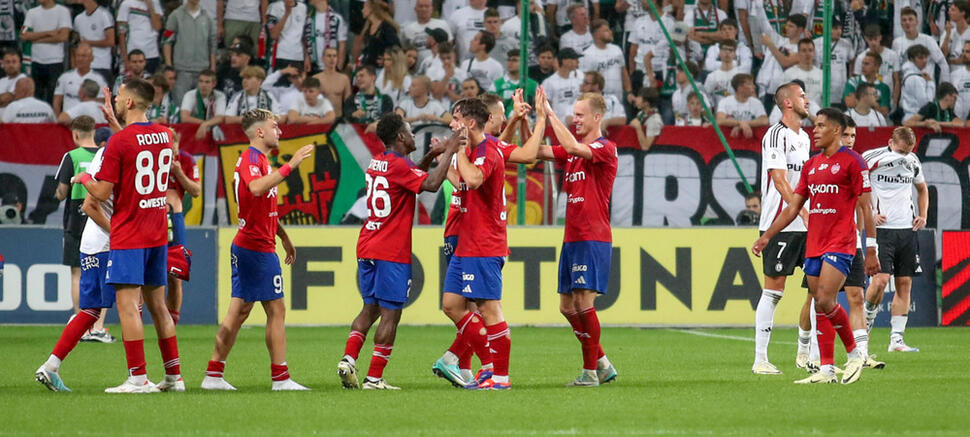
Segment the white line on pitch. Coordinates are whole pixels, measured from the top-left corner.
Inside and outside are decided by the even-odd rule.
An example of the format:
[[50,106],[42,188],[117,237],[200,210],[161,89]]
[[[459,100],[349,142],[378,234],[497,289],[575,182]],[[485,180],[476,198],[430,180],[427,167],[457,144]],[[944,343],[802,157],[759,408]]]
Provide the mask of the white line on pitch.
[[[696,330],[678,329],[668,329],[668,331],[678,332],[688,334],[706,337],[726,339],[740,341],[755,342],[754,338],[738,336],[719,334]],[[776,344],[797,345],[797,342],[775,341],[771,343]]]

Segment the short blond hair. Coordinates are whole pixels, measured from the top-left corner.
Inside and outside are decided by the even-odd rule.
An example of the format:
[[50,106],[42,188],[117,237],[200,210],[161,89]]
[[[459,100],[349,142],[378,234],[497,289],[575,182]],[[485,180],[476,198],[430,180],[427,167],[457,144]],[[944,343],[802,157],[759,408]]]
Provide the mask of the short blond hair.
[[579,97],[577,101],[586,101],[592,111],[601,115],[604,115],[606,111],[606,104],[604,99],[601,94],[593,93],[584,93]]
[[901,141],[908,145],[912,145],[916,143],[916,139],[914,131],[908,127],[898,127],[893,130],[892,137],[891,135],[892,140]]
[[261,67],[257,66],[247,66],[241,70],[240,75],[243,78],[253,77],[257,77],[261,80],[265,80],[266,74],[265,70]]
[[248,137],[253,139],[254,132],[252,128],[257,124],[270,120],[278,121],[279,117],[275,114],[265,109],[255,108],[257,109],[252,109],[243,114],[241,123],[241,127]]

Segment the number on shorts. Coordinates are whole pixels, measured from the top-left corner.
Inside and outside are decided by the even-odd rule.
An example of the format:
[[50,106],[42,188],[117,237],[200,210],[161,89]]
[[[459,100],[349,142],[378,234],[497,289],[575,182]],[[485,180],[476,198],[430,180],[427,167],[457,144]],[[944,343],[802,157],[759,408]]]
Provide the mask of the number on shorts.
[[[389,186],[388,180],[382,176],[373,177],[369,174],[365,174],[367,185],[367,196],[370,200],[369,204],[369,208],[372,214],[378,218],[383,218],[389,216],[391,212],[391,201],[389,193],[386,191]],[[377,200],[381,200],[383,205],[380,209]]]
[[781,259],[783,251],[784,251],[787,245],[787,242],[779,241],[778,244],[780,247],[780,248],[777,255],[777,259]]
[[168,186],[170,169],[172,163],[173,151],[169,148],[164,148],[158,152],[158,167],[156,171],[155,166],[155,158],[151,151],[143,150],[136,155],[135,162],[136,173],[135,176],[135,188],[137,193],[141,195],[148,195],[155,191],[157,186],[158,191],[166,191]]
[[276,294],[281,294],[283,291],[283,287],[281,275],[275,275],[273,278],[274,290]]

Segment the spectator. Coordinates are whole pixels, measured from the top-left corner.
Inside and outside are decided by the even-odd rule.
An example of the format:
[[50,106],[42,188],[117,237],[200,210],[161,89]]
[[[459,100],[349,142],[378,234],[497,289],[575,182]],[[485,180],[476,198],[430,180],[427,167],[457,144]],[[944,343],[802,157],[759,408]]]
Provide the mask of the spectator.
[[656,139],[660,134],[663,127],[663,121],[657,109],[656,103],[659,99],[659,93],[656,88],[649,88],[645,87],[640,89],[637,95],[634,99],[634,102],[639,111],[629,124],[636,132],[640,149],[646,151],[650,149]]
[[4,77],[0,78],[0,107],[4,107],[14,100],[14,91],[17,81],[22,78],[27,77],[21,71],[22,60],[21,53],[15,49],[9,49],[3,50],[2,61],[2,66],[4,73]]
[[146,56],[146,69],[150,74],[154,74],[162,64],[158,44],[158,35],[163,26],[162,14],[158,13],[156,8],[160,0],[124,0],[118,8],[117,19],[117,24],[119,31],[119,45],[122,65],[127,67],[129,54],[136,50],[140,50]]
[[524,87],[522,85],[522,79],[519,68],[520,58],[520,50],[511,50],[506,53],[507,58],[506,63],[506,74],[492,83],[490,90],[503,99],[503,104],[507,110],[507,116],[512,113],[513,105],[512,98],[516,90],[523,87],[525,97],[531,104],[539,84],[530,78],[525,78],[525,83]]
[[[414,8],[416,20],[408,23],[402,30],[402,40],[418,49],[418,73],[424,73],[428,70],[421,67],[429,59],[435,56],[434,47],[440,43],[451,39],[450,26],[446,21],[436,18],[432,18],[433,8],[432,0],[416,0]],[[445,35],[442,40],[439,33],[431,33],[436,29]]]
[[84,80],[79,88],[78,94],[79,102],[68,109],[60,113],[57,118],[58,123],[64,125],[70,125],[73,120],[82,115],[91,117],[96,123],[101,124],[108,123],[101,109],[101,104],[98,100],[98,95],[102,92],[99,84],[91,79]]
[[251,42],[257,40],[267,17],[269,0],[218,0],[216,11],[215,15],[209,15],[216,18],[217,28],[217,33],[224,46],[229,47],[234,45],[233,40],[240,35],[246,35]]
[[379,93],[375,85],[376,79],[376,74],[372,65],[365,65],[357,70],[356,81],[359,90],[343,103],[344,118],[350,123],[367,124],[366,133],[375,133],[377,122],[382,115],[393,110],[393,104],[389,96]]
[[113,16],[106,8],[99,6],[96,0],[81,0],[84,10],[75,17],[73,23],[73,29],[78,35],[81,43],[86,43],[92,46],[94,59],[92,63],[92,69],[102,75],[106,83],[113,82],[112,65],[112,52],[115,45],[115,25]]
[[304,38],[311,65],[307,72],[322,71],[325,67],[323,60],[323,54],[326,49],[332,47],[336,48],[338,52],[336,70],[343,70],[347,55],[348,24],[344,17],[331,7],[328,0],[310,0],[309,14],[307,18],[304,33]]
[[444,43],[438,47],[438,56],[441,62],[440,67],[429,68],[426,74],[432,82],[432,96],[437,100],[447,107],[451,107],[451,103],[459,99],[459,93],[462,88],[462,83],[467,77],[466,71],[461,70],[456,67],[455,60],[456,56],[452,44]]
[[[475,52],[472,48],[473,40],[478,37],[479,33],[485,29],[485,22],[486,0],[468,0],[468,5],[457,10],[452,13],[448,20],[455,38],[455,46],[457,54],[457,59],[462,61],[472,58]],[[499,35],[492,34],[493,38]],[[495,43],[491,44],[494,48]]]
[[[544,17],[541,9],[536,2],[540,0],[530,0],[531,9],[528,15],[530,20],[529,27],[529,44],[527,51],[529,57],[527,61],[530,67],[538,66],[539,62],[537,56],[540,52],[540,47],[548,43],[550,34]],[[508,17],[501,26],[500,31],[504,40],[510,42],[506,44],[501,44],[497,43],[497,47],[505,46],[505,50],[499,53],[503,55],[512,49],[520,50],[521,30],[522,24],[518,8],[517,8],[514,16]],[[551,74],[555,69],[552,67],[547,69]],[[531,94],[529,98],[535,98]],[[549,59],[553,59],[550,54]]]
[[199,74],[204,70],[214,71],[216,67],[215,56],[217,45],[216,25],[211,17],[200,7],[199,0],[187,0],[184,4],[172,12],[168,17],[165,28],[163,52],[166,66],[174,66],[177,72],[177,80],[174,89],[177,96],[184,93],[198,81]]
[[333,106],[329,100],[320,94],[321,90],[320,83],[316,78],[311,77],[303,81],[303,88],[301,96],[293,107],[288,110],[287,122],[293,124],[332,124],[336,119],[336,114]]
[[[841,100],[849,74],[848,67],[852,59],[856,54],[848,40],[843,37],[843,25],[837,18],[833,18],[831,23],[831,49],[830,72],[830,103],[837,103]],[[821,66],[823,61],[824,51],[823,37],[818,37],[813,40],[815,57],[814,61],[817,66]]]
[[600,5],[598,1],[586,0],[550,0],[546,2],[546,16],[550,22],[557,28],[557,33],[561,35],[570,30],[571,21],[568,14],[569,6],[575,3],[584,5],[589,12],[592,4],[591,17],[595,19],[601,18],[600,9]]
[[8,105],[3,111],[2,118],[2,123],[53,123],[56,119],[53,109],[48,103],[34,97],[35,93],[33,78],[25,77],[17,81],[14,92],[15,100]]
[[878,127],[887,126],[886,118],[878,109],[878,104],[879,92],[871,83],[861,82],[855,87],[854,98],[855,105],[846,112],[854,121],[858,127]]
[[406,97],[411,84],[412,78],[408,73],[406,59],[406,55],[400,47],[392,47],[385,52],[383,64],[386,66],[377,73],[377,87],[380,92],[387,95],[391,98],[393,105],[396,106]]
[[250,65],[252,57],[252,48],[248,43],[242,42],[237,42],[229,48],[230,55],[228,64],[222,63],[217,71],[218,83],[218,89],[228,96],[233,95],[242,89],[242,77],[240,73],[244,68]]
[[804,33],[806,22],[805,16],[796,14],[788,17],[784,28],[785,36],[779,35],[769,23],[763,11],[759,16],[762,21],[760,28],[766,32],[761,34],[759,40],[765,49],[764,61],[757,74],[756,82],[765,107],[774,105],[773,93],[783,82],[784,71],[798,63],[797,49],[799,40]]
[[555,48],[551,43],[546,43],[538,48],[537,65],[529,67],[528,72],[529,78],[541,84],[546,79],[556,73],[557,70]]
[[425,76],[418,76],[412,82],[409,91],[409,97],[402,100],[402,102],[395,108],[395,112],[402,116],[405,120],[415,126],[419,126],[433,123],[448,124],[451,120],[451,115],[449,108],[430,98],[430,80]]
[[[873,52],[879,55],[881,63],[878,67],[878,78],[887,85],[891,93],[890,98],[891,105],[886,105],[887,110],[890,106],[895,107],[899,101],[899,94],[901,90],[901,68],[902,64],[900,54],[893,49],[882,46],[882,32],[881,27],[877,24],[873,23],[865,26],[864,31],[864,35],[865,41],[868,47],[868,52]],[[860,56],[856,56],[853,69],[853,74],[858,75],[863,74],[862,67],[865,58],[860,52]],[[883,116],[889,113],[884,111]]]
[[720,44],[726,42],[733,41],[736,46],[736,63],[740,72],[747,73],[751,73],[753,58],[752,52],[746,44],[738,43],[738,26],[735,20],[729,18],[721,21],[718,27],[721,38],[718,43],[712,45],[707,49],[704,64],[704,70],[709,72],[720,69]]
[[477,79],[469,77],[462,81],[461,86],[461,91],[459,99],[475,98],[485,93],[485,90],[482,88]]
[[[861,67],[861,74],[852,78],[847,83],[843,95],[843,100],[847,108],[852,108],[856,106],[856,92],[860,84],[866,83],[872,86],[877,96],[876,105],[872,107],[884,116],[888,116],[891,104],[890,98],[891,92],[888,85],[880,79],[879,73],[880,67],[884,62],[879,54],[870,50],[863,55],[859,56],[862,60]],[[885,48],[884,52],[890,50]]]
[[630,78],[627,69],[624,64],[623,53],[619,46],[612,44],[613,34],[606,20],[599,19],[593,21],[591,27],[595,43],[584,52],[580,62],[580,69],[584,71],[596,71],[603,75],[607,85],[603,90],[603,94],[612,95],[622,102],[625,96],[629,94],[631,90]]
[[[928,50],[928,56],[939,69],[939,81],[949,81],[949,73],[950,69],[946,57],[933,37],[919,32],[921,22],[918,17],[917,11],[909,7],[904,7],[900,13],[900,22],[904,34],[899,36],[894,39],[892,47],[894,51],[900,54],[907,53],[909,48],[916,45],[921,45]],[[922,72],[928,75],[933,82],[935,73],[935,67],[928,63],[922,68]],[[900,73],[905,77],[905,72]],[[914,111],[919,109],[915,107]]]
[[54,94],[54,86],[64,69],[64,44],[68,39],[72,27],[70,11],[66,7],[56,4],[54,0],[39,0],[37,6],[27,11],[20,37],[30,47],[32,76],[37,84],[37,97],[47,102],[51,102]]
[[275,71],[293,65],[299,65],[304,68],[308,67],[310,60],[304,49],[304,29],[307,18],[307,5],[296,0],[277,0],[268,6],[267,17],[268,37],[272,39],[271,54],[267,56],[271,61],[270,68]]
[[[629,39],[632,29],[634,29],[636,21],[645,15],[650,14],[649,8],[645,6],[643,0],[617,0],[614,7],[615,11],[624,15],[624,19],[622,27],[623,33],[621,36],[621,45],[624,50],[629,50]],[[572,16],[569,12],[571,7],[566,9],[574,30],[576,30],[576,23],[572,21]],[[592,44],[591,36],[588,44]],[[659,11],[662,5],[658,5]],[[588,21],[588,11],[587,13],[587,23]],[[582,52],[582,50],[577,50],[577,52]],[[585,5],[579,5],[585,8]]]
[[[687,117],[689,112],[687,98],[690,93],[694,92],[687,75],[682,69],[678,69],[675,78],[676,88],[671,97],[671,103],[675,118],[675,120]],[[695,80],[700,72],[698,65],[692,61],[686,61],[687,70]],[[717,106],[712,105],[710,97],[703,93],[703,87],[699,85],[698,87],[701,91],[701,96],[713,112]]]
[[502,28],[503,24],[496,9],[494,8],[487,8],[484,17],[484,30],[492,35],[495,39],[496,43],[489,55],[499,63],[504,64],[506,59],[506,55],[508,51],[514,48],[518,48],[521,46],[519,41],[508,34],[502,32]]
[[716,6],[712,0],[696,0],[694,7],[689,9],[686,15],[686,22],[690,29],[689,38],[701,44],[705,51],[712,45],[722,40],[719,29],[720,22],[728,18],[728,14]]
[[945,33],[940,40],[941,50],[950,64],[954,64],[959,65],[963,63],[963,58],[962,53],[964,42],[970,41],[970,2],[966,0],[955,0],[948,9],[949,20],[945,26]]
[[943,127],[964,127],[964,122],[953,110],[957,100],[958,93],[955,87],[948,82],[942,82],[937,89],[936,96],[936,101],[927,103],[920,109],[918,113],[905,120],[904,125],[908,127],[922,127],[931,129],[935,132],[940,133]]
[[915,45],[908,48],[906,52],[909,61],[904,64],[902,70],[902,87],[900,105],[903,114],[902,121],[904,122],[916,114],[922,107],[931,102],[936,91],[935,85],[931,75],[926,72],[931,51],[922,45]]
[[379,0],[366,0],[363,9],[363,16],[366,20],[361,35],[356,38],[360,41],[359,46],[355,41],[354,54],[354,59],[360,59],[360,65],[376,65],[387,48],[399,45],[398,26],[392,19],[387,4]]
[[687,103],[688,113],[683,117],[678,116],[676,123],[677,126],[706,126],[710,125],[709,121],[705,115],[701,101],[701,99],[696,92],[691,91],[687,97]]
[[99,94],[95,97],[101,99],[105,97],[100,91],[103,87],[107,87],[105,80],[101,75],[91,70],[91,63],[93,59],[92,49],[87,43],[80,43],[74,51],[73,62],[76,68],[63,73],[57,80],[53,100],[53,109],[57,115],[71,108],[80,102],[78,94],[82,83],[86,80],[94,80],[99,86]]
[[197,88],[187,91],[184,95],[181,102],[180,118],[182,123],[200,124],[195,134],[197,139],[204,138],[208,130],[222,122],[226,112],[226,105],[227,99],[225,94],[215,88],[217,78],[215,72],[211,70],[204,70],[198,74]]
[[[649,70],[662,75],[667,65],[667,59],[670,54],[669,43],[666,39],[660,27],[660,22],[651,14],[646,14],[635,22],[634,27],[629,36],[629,56],[627,67],[634,72],[631,78],[632,83],[638,86],[650,86],[662,80],[662,76],[644,77],[647,72],[649,63]],[[669,29],[673,28],[674,20],[665,15],[663,24]]]
[[[570,30],[562,35],[559,40],[560,50],[567,48],[571,48],[578,53],[582,53],[593,44],[593,38],[589,30],[589,16],[586,7],[582,4],[571,4],[567,9],[567,14],[572,25]],[[630,18],[635,16],[630,8],[627,12],[627,25],[623,27],[628,31],[634,28],[634,25]],[[639,6],[641,0],[630,0]],[[616,4],[618,5],[626,0],[621,0]],[[620,42],[625,43],[627,38]],[[638,7],[641,12],[643,7]]]
[[323,71],[313,76],[320,84],[321,91],[325,98],[327,98],[333,107],[337,118],[343,117],[343,102],[350,97],[352,89],[350,79],[336,68],[338,61],[338,49],[331,47],[324,51],[323,59],[324,67]]
[[285,114],[281,108],[279,102],[273,95],[262,88],[263,82],[266,78],[265,70],[257,66],[247,66],[241,71],[243,89],[231,97],[227,102],[225,117],[222,123],[233,124],[239,124],[242,120],[242,115],[252,109],[264,109],[281,116],[281,122],[285,123]]
[[[584,75],[584,79],[580,88],[581,93],[589,93],[600,94],[604,99],[606,109],[603,115],[602,127],[605,129],[612,126],[617,126],[626,124],[627,120],[625,111],[623,105],[617,97],[613,95],[603,94],[605,78],[598,71],[587,71]],[[566,119],[566,124],[572,124],[572,112]]]
[[741,72],[734,61],[735,57],[736,43],[733,41],[726,41],[719,44],[721,64],[720,68],[708,74],[703,85],[708,95],[712,96],[715,106],[723,98],[734,93],[731,84],[733,77]]
[[289,109],[293,107],[302,95],[302,84],[306,77],[306,75],[301,66],[296,65],[292,65],[283,69],[277,70],[263,79],[261,88],[269,93],[273,98],[279,102],[282,113],[280,115],[285,115]]
[[418,74],[426,74],[432,69],[441,67],[441,60],[439,56],[439,49],[442,45],[447,43],[449,36],[445,30],[436,28],[429,28],[425,30],[425,45],[430,53],[427,57],[422,60],[418,68]]
[[468,0],[444,0],[441,5],[441,19],[445,20],[445,21],[450,23],[451,15],[459,9],[468,5]]
[[756,226],[760,223],[761,205],[761,196],[760,192],[754,191],[755,192],[750,192],[745,195],[745,209],[739,212],[735,220],[736,224],[739,226]]
[[559,68],[556,73],[544,80],[542,84],[551,107],[560,120],[565,120],[572,115],[573,106],[579,96],[579,89],[582,85],[584,78],[577,70],[579,54],[573,49],[568,47],[560,50],[559,55]]
[[[955,86],[959,93],[956,105],[954,111],[957,115],[962,115],[966,118],[970,118],[970,91],[970,41],[965,41],[963,46],[962,59],[961,65],[955,66],[951,73],[951,83]],[[0,79],[0,91],[3,91],[2,81]],[[0,102],[2,102],[2,95],[0,95]]]
[[822,70],[814,65],[815,55],[815,47],[813,41],[808,38],[803,38],[798,43],[797,64],[785,70],[782,80],[783,84],[796,80],[802,81],[805,85],[805,89],[806,95],[810,101],[821,102],[823,87],[823,77]]
[[112,89],[113,92],[116,96],[121,86],[128,78],[136,77],[146,79],[152,76],[146,71],[147,60],[143,52],[137,48],[135,50],[128,54],[128,64],[125,73],[117,76],[114,81]]
[[417,21],[416,8],[416,0],[393,0],[389,2],[394,15],[394,21],[398,23],[409,23]]
[[496,80],[501,77],[505,69],[500,63],[489,55],[495,43],[495,39],[493,35],[485,31],[480,31],[471,41],[470,49],[475,56],[466,60],[460,65],[459,69],[467,73],[467,77],[474,78],[480,84],[491,84]]
[[146,111],[149,120],[153,122],[166,124],[181,122],[179,102],[173,98],[169,84],[162,73],[157,73],[150,78],[155,90],[153,102]]
[[165,78],[169,85],[170,90],[174,91],[177,80],[177,73],[174,67],[168,66],[161,67],[161,72]]
[[731,137],[738,137],[739,134],[743,134],[744,138],[752,138],[754,127],[769,125],[769,120],[762,104],[755,97],[755,84],[751,75],[742,73],[735,76],[732,80],[732,86],[735,91],[734,95],[726,97],[720,101],[717,107],[716,121],[719,125],[732,128]]

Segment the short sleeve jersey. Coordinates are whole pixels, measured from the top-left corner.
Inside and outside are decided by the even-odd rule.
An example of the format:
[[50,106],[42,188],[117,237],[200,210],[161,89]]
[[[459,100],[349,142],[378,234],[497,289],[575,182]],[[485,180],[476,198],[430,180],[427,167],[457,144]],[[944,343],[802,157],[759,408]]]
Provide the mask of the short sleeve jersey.
[[592,159],[587,159],[577,156],[570,156],[562,146],[553,146],[552,150],[557,163],[564,166],[564,174],[563,191],[567,193],[566,217],[564,242],[589,241],[612,242],[610,222],[610,199],[617,170],[618,155],[616,145],[611,141],[602,137],[588,145],[592,153]]
[[[125,33],[126,48],[129,53],[136,49],[143,51],[147,59],[159,58],[158,31],[153,28],[151,22],[151,14],[144,0],[124,0],[118,10],[117,21],[127,24],[121,27],[121,32]],[[158,3],[153,3],[156,15],[162,13]]]
[[912,228],[913,220],[917,214],[912,197],[913,185],[926,183],[920,162],[914,153],[901,154],[893,151],[887,146],[865,152],[863,156],[869,166],[873,194],[872,198],[874,213],[886,215],[886,222],[877,228],[896,229],[907,229]]
[[487,137],[481,143],[472,148],[467,148],[467,156],[482,173],[483,177],[482,183],[477,189],[469,190],[463,180],[460,184],[462,207],[462,214],[459,233],[458,247],[455,255],[463,257],[503,257],[508,255],[506,227],[507,214],[506,209],[504,160],[502,152],[494,138]]
[[[452,194],[449,210],[446,222],[444,237],[456,236],[458,233],[461,214],[464,212],[461,202],[461,196],[462,190],[456,188]],[[487,138],[495,141],[499,149],[502,153],[503,160],[507,162],[511,154],[518,146],[498,139],[490,135],[486,135]],[[456,168],[456,157],[453,157],[452,166]]]
[[415,211],[416,194],[421,191],[421,185],[428,176],[426,172],[416,167],[411,160],[393,151],[388,150],[372,159],[366,171],[368,217],[360,232],[357,247],[357,257],[361,259],[371,259],[410,264],[412,241],[411,232]]
[[[81,235],[80,246],[80,252],[86,254],[93,254],[105,252],[110,250],[110,237],[109,233],[96,224],[90,217],[88,217]],[[88,167],[88,174],[95,174],[100,170],[103,159],[105,148],[101,147],[95,154]],[[110,221],[113,211],[113,196],[109,196],[109,200],[98,202],[102,211]]]
[[[193,156],[184,150],[180,150],[177,159],[181,167],[184,174],[194,182],[199,182],[200,178],[199,169],[195,162]],[[173,177],[170,184],[169,189],[174,189],[177,193],[179,198],[183,198],[185,193],[185,188],[179,183],[177,179]]]
[[855,254],[857,229],[855,219],[855,208],[860,195],[871,190],[869,179],[869,171],[865,161],[859,154],[846,147],[841,147],[836,153],[829,157],[822,153],[815,155],[804,164],[800,181],[794,192],[808,199],[809,221],[805,257],[809,258],[822,256],[826,253]]
[[[766,231],[787,205],[770,176],[770,170],[786,170],[786,178],[792,190],[799,185],[804,163],[809,159],[810,149],[810,138],[804,130],[800,129],[796,132],[780,122],[770,127],[766,132],[762,140],[761,188],[762,196],[762,212],[759,226],[759,230]],[[806,228],[801,218],[797,218],[781,232],[805,232]]]
[[257,196],[251,192],[249,186],[251,182],[271,173],[272,169],[267,156],[255,148],[250,147],[242,153],[237,161],[233,179],[238,211],[239,230],[233,241],[234,245],[246,249],[259,252],[275,252],[275,237],[278,227],[278,202],[277,198],[278,188],[274,186],[263,195]]
[[113,183],[114,204],[115,208],[111,223],[112,249],[137,249],[163,246],[167,244],[167,213],[166,193],[170,180],[170,170],[173,158],[171,131],[161,125],[147,122],[143,123],[133,123],[111,137],[105,151],[101,169],[95,174],[96,179]]

